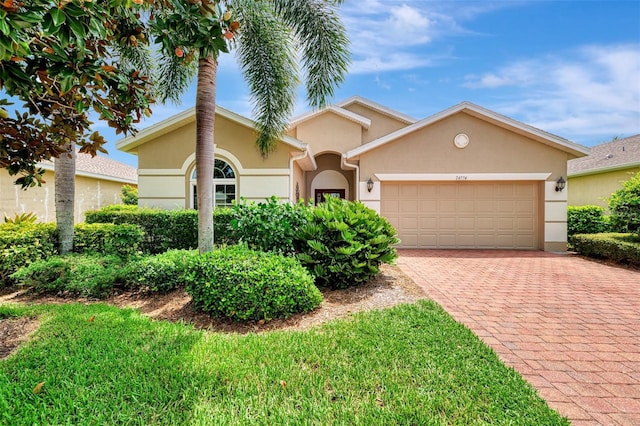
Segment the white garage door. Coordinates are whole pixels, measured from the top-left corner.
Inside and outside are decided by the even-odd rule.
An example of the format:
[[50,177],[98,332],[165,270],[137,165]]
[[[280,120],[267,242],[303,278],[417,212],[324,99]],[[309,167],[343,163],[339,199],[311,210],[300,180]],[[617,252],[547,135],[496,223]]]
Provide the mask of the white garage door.
[[411,248],[475,248],[538,249],[538,184],[534,182],[490,182],[386,183],[382,182],[381,213],[388,218],[397,231],[401,240],[400,247]]

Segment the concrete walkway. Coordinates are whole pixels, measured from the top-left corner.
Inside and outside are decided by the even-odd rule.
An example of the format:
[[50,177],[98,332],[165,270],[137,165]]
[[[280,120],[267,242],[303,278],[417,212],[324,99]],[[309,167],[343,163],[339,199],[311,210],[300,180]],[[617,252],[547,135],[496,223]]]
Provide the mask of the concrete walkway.
[[573,425],[640,425],[640,272],[589,261],[575,256],[523,251],[399,250],[398,266],[457,320],[465,324],[494,349],[506,364],[513,367],[536,388],[549,405],[571,420]]

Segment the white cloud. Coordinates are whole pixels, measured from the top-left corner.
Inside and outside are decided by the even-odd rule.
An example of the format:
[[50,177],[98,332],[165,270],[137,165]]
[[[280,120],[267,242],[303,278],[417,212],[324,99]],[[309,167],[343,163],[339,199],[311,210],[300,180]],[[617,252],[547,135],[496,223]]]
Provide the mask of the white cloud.
[[609,136],[619,134],[629,135],[640,133],[640,47],[634,44],[612,46],[586,46],[571,52],[563,52],[562,56],[547,56],[509,64],[497,70],[478,76],[467,76],[463,86],[468,88],[510,91],[497,96],[505,96],[507,100],[495,108],[502,112],[554,133],[591,137]]

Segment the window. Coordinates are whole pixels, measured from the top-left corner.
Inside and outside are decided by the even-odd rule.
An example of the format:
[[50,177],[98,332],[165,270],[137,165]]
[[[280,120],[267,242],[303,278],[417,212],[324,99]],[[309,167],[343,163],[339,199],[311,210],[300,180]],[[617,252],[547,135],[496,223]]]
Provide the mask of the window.
[[[213,180],[214,186],[214,207],[230,207],[236,199],[236,179],[235,172],[231,166],[226,162],[219,159],[215,159]],[[198,209],[197,202],[197,188],[196,184],[197,172],[195,168],[191,176],[192,198],[192,205],[194,209]]]

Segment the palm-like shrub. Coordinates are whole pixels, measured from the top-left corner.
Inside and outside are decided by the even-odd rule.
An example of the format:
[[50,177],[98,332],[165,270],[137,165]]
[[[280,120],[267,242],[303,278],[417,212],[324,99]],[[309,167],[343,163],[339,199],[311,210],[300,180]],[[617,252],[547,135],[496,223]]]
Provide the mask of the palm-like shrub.
[[395,230],[386,219],[361,203],[342,200],[335,197],[328,197],[325,202],[320,204],[310,211],[308,223],[299,230],[297,237],[298,259],[316,278],[316,285],[334,288],[343,288],[364,283],[379,273],[379,266],[384,263],[393,263],[398,256],[394,244],[399,242]]

